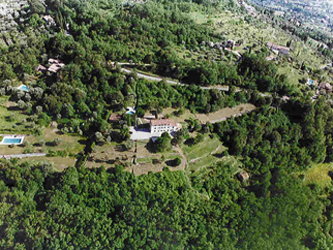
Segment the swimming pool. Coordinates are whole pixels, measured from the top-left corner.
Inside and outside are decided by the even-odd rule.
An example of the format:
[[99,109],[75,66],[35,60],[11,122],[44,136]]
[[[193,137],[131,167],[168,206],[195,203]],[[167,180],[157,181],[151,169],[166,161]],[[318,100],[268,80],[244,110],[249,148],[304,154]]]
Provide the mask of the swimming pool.
[[5,138],[3,141],[4,144],[19,144],[20,143],[22,139],[21,138],[15,139],[17,138]]
[[29,87],[25,85],[22,85],[17,88],[23,91],[28,92],[29,92]]
[[17,137],[13,136],[4,136],[3,140],[1,141],[0,145],[18,145],[22,144],[23,140],[24,140],[24,136]]
[[125,113],[127,114],[129,114],[132,115],[136,113],[132,111],[128,111],[128,112]]
[[314,80],[308,79],[307,85],[314,85]]

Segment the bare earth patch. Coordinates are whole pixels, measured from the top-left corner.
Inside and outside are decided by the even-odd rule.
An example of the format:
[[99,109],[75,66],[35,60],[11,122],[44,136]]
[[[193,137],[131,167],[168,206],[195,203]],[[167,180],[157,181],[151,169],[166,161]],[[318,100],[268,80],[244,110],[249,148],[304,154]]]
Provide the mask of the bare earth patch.
[[220,110],[213,113],[207,114],[196,114],[195,117],[200,120],[201,123],[205,123],[210,122],[212,123],[217,122],[221,120],[226,119],[239,114],[244,113],[246,113],[255,110],[256,108],[254,105],[250,104],[241,104],[237,106],[230,108],[225,108]]
[[7,101],[3,103],[2,106],[7,107],[5,108],[15,107],[18,105],[14,102],[10,101]]

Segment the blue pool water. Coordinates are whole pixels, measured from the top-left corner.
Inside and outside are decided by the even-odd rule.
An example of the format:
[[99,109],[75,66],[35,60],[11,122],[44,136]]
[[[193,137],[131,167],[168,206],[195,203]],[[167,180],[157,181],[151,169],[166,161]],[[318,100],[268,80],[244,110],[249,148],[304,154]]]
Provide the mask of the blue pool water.
[[29,92],[29,88],[27,86],[23,85],[18,88],[23,91]]
[[7,144],[20,144],[22,139],[20,138],[4,138],[2,142],[2,143]]
[[131,115],[136,114],[132,111],[129,111],[126,113]]

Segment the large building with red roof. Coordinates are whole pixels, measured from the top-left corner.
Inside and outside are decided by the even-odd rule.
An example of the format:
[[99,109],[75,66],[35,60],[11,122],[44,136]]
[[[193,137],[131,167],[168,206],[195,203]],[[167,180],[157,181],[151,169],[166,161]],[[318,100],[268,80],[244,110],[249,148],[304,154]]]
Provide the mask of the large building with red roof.
[[167,132],[169,133],[178,131],[181,127],[181,124],[174,121],[175,120],[169,119],[161,119],[157,120],[151,120],[150,123],[150,127],[151,133],[162,133]]

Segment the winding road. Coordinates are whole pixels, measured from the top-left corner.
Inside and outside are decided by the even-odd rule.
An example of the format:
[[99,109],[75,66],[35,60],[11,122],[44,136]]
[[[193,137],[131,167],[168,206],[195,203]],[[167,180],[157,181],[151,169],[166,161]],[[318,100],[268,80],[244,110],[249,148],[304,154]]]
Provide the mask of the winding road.
[[[142,78],[147,80],[160,82],[161,81],[165,78],[159,77],[151,76],[147,74],[137,73],[138,78]],[[200,86],[201,89],[209,90],[210,89],[216,89],[222,91],[229,91],[229,87],[204,87]],[[181,83],[175,80],[170,80],[166,79],[166,81],[168,84],[185,86],[188,84]],[[126,68],[121,68],[121,71],[129,74],[133,72],[133,71]],[[242,90],[240,89],[235,90],[238,92]]]
[[[139,73],[137,73],[138,78],[140,78],[152,81],[159,82],[165,79],[167,84],[185,86],[189,84],[187,84],[181,83],[176,80],[169,80],[162,77],[155,76],[151,76],[147,74]],[[209,87],[199,86],[201,89],[206,90],[214,89],[222,91],[229,91],[229,86],[222,87],[220,86],[211,86]],[[133,71],[127,68],[121,68],[121,71],[129,74],[133,72]],[[260,96],[264,97],[271,96],[271,94],[259,93]],[[236,92],[244,91],[248,91],[238,88],[237,87]],[[121,63],[120,65],[125,65],[125,63]]]

